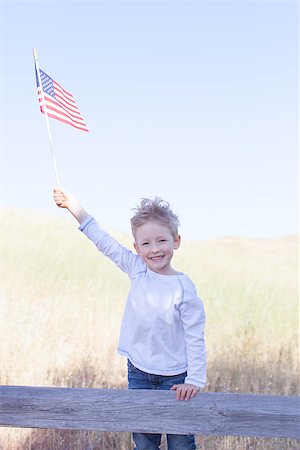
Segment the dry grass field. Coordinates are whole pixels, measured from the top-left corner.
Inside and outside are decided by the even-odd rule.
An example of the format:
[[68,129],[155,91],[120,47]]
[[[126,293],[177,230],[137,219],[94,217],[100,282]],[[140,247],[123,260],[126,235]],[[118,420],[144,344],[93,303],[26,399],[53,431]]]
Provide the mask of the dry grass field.
[[[92,244],[78,231],[75,221],[55,218],[34,212],[3,211],[1,215],[0,334],[0,384],[83,387],[105,387],[126,388],[126,366],[124,358],[116,353],[119,329],[129,284],[126,276],[96,250]],[[206,332],[208,365],[208,391],[240,392],[288,395],[297,395],[299,370],[298,323],[298,242],[296,236],[277,239],[252,239],[226,238],[208,241],[184,242],[175,257],[174,267],[185,272],[192,278],[205,305],[207,316]],[[57,450],[128,450],[132,449],[129,434],[123,433],[112,434],[99,432],[2,429],[0,433],[0,448],[4,450]],[[202,437],[198,436],[198,450],[245,449],[266,449],[273,450],[296,449],[300,443],[289,439],[260,439],[236,437]],[[131,236],[113,233],[121,242],[131,247]]]

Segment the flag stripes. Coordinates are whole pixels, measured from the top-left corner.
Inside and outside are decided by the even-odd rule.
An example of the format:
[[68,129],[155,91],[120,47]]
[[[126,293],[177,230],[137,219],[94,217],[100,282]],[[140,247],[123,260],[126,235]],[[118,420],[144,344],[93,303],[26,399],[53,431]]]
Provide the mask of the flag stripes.
[[39,69],[43,93],[39,84],[37,73],[36,75],[38,90],[38,96],[40,104],[40,111],[45,114],[45,108],[48,116],[68,124],[83,131],[89,131],[80,113],[74,98],[73,95],[68,92],[58,83],[43,71]]

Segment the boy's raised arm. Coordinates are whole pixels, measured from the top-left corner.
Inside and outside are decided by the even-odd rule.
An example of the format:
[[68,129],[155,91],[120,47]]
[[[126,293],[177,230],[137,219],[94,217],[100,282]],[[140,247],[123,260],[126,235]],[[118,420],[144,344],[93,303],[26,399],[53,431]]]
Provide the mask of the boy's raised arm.
[[82,208],[77,199],[70,194],[60,188],[55,188],[54,191],[54,195],[53,193],[54,200],[58,207],[68,209],[70,212],[80,224],[88,217],[88,213]]

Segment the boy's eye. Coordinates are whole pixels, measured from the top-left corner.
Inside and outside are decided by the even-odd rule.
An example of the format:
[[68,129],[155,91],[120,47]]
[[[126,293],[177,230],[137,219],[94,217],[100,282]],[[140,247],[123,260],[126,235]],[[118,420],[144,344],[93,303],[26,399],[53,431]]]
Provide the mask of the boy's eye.
[[160,242],[166,242],[166,239],[160,239],[159,243]]
[[148,245],[148,242],[145,242],[141,245],[144,246]]

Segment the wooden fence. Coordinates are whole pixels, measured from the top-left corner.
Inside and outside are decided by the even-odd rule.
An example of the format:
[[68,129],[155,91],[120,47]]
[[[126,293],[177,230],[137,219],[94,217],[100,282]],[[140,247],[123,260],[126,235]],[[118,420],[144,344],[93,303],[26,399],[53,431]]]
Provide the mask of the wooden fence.
[[13,427],[47,428],[128,432],[129,431],[157,433],[234,436],[276,437],[300,439],[300,424],[299,397],[224,393],[202,393],[189,402],[176,401],[174,392],[168,391],[72,388],[0,386],[0,426]]

